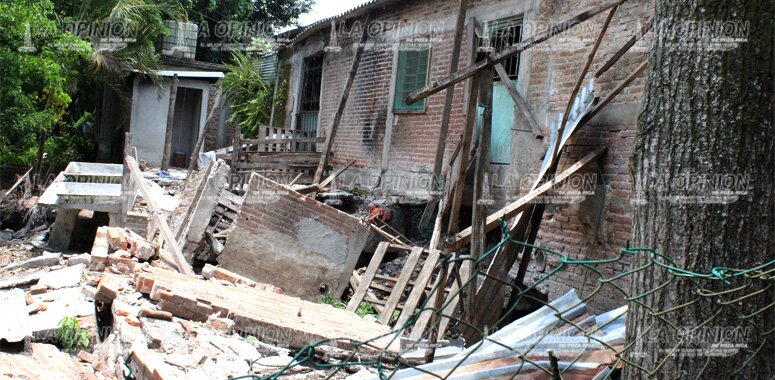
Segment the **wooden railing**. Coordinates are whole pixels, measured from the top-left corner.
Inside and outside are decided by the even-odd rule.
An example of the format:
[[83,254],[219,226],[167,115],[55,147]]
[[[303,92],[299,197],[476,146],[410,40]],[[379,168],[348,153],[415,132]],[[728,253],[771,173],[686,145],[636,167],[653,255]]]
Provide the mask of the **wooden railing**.
[[320,160],[320,152],[317,152],[316,144],[325,142],[325,138],[315,136],[313,132],[267,127],[260,127],[258,139],[245,139],[240,136],[235,137],[234,148],[236,154],[232,155],[230,184],[233,190],[241,191],[249,179],[250,173],[257,173],[279,183],[287,184],[296,179],[295,183],[308,184],[313,180],[316,168]]

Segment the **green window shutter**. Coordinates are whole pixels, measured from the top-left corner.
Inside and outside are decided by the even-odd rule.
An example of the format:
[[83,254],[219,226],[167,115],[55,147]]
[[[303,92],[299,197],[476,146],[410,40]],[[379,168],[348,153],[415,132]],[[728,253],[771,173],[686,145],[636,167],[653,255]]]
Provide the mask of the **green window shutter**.
[[396,73],[396,89],[394,103],[394,111],[423,111],[425,108],[425,99],[411,104],[406,104],[405,99],[407,95],[425,86],[427,82],[428,65],[430,50],[428,43],[416,44],[418,43],[406,44],[402,43],[399,52],[398,65]]

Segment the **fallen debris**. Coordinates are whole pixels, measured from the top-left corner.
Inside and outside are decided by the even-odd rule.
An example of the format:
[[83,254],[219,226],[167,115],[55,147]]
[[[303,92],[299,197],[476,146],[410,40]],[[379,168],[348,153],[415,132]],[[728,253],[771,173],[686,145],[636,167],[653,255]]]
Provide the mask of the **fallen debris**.
[[313,301],[322,295],[341,296],[348,284],[349,278],[364,247],[369,230],[359,219],[291,190],[284,186],[257,174],[253,174],[240,212],[218,261],[219,266],[259,282],[267,282],[282,288],[284,293]]
[[137,290],[150,296],[151,300],[158,302],[160,308],[184,319],[206,322],[210,315],[216,314],[220,317],[228,318],[234,321],[234,329],[254,336],[266,343],[280,342],[294,348],[299,348],[323,339],[335,339],[344,337],[365,341],[381,336],[386,337],[372,341],[371,347],[397,353],[398,341],[392,345],[388,327],[372,322],[367,321],[353,313],[314,303],[270,291],[250,288],[228,287],[209,281],[195,279],[170,271],[149,267],[147,270],[138,270],[133,280]]

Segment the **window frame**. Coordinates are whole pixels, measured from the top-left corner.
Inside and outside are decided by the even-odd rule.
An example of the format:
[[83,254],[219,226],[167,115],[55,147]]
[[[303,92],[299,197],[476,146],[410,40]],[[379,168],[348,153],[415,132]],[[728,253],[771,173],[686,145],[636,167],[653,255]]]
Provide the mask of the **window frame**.
[[[524,37],[524,13],[511,16],[498,18],[493,20],[490,20],[485,23],[484,33],[489,40],[489,46],[495,54],[499,51],[493,45],[492,36],[493,32],[505,29],[505,27],[516,26],[518,25],[519,29],[519,37],[516,42],[517,44],[522,42]],[[510,62],[515,62],[515,66],[516,72],[510,80],[516,83],[519,79],[519,73],[522,63],[521,54],[518,54],[506,60]],[[500,76],[495,72],[493,76],[494,81],[501,81]],[[502,62],[507,71],[510,69],[505,62]]]
[[405,96],[409,94],[402,94],[401,90],[399,87],[399,76],[402,75],[400,70],[401,54],[402,50],[400,46],[406,43],[423,43],[427,45],[427,60],[424,87],[428,84],[430,79],[432,58],[433,54],[433,48],[430,35],[424,36],[410,37],[400,41],[398,47],[396,61],[395,76],[393,79],[395,87],[395,93],[393,94],[392,105],[392,112],[395,114],[423,114],[427,112],[427,98],[417,101],[422,103],[422,109],[403,109],[397,108],[399,99],[399,94]]

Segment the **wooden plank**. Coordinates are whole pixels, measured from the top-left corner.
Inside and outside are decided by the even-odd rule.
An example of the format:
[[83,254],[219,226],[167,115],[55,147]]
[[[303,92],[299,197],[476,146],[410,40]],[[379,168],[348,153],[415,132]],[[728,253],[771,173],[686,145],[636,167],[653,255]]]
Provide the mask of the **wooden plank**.
[[361,37],[342,93],[339,102],[333,121],[332,125],[326,136],[325,143],[320,161],[314,176],[313,183],[320,183],[324,171],[326,167],[328,158],[331,153],[334,140],[340,123],[343,116],[344,111],[354,79],[364,52],[369,33],[367,28],[373,19],[373,14],[370,13],[367,17],[366,25],[363,29]]
[[165,141],[161,165],[161,169],[165,170],[169,169],[170,164],[172,135],[173,127],[174,113],[176,101],[178,82],[178,78],[177,74],[174,74],[172,80],[171,88],[169,96],[168,115],[167,114],[166,128]]
[[[455,178],[455,182],[451,187],[451,195],[448,201],[450,205],[448,228],[448,235],[458,232],[459,228],[458,220],[468,171],[473,133],[476,128],[477,116],[477,107],[480,75],[477,72],[468,82],[468,94],[463,135],[461,146],[460,160]],[[469,20],[469,28],[468,32],[471,43],[471,49],[469,58],[471,64],[476,60],[478,41],[476,31],[477,21],[472,16]]]
[[[231,172],[229,178],[229,189],[237,191],[241,190],[241,184],[242,180],[237,176],[237,165],[240,159],[240,148],[241,132],[241,128],[239,124],[235,122],[234,129],[234,137],[232,151],[232,157],[230,162],[230,166]],[[239,181],[239,187],[237,182],[237,181]]]
[[[125,164],[122,168],[121,191],[121,202],[119,214],[116,219],[115,224],[117,226],[125,226],[126,224],[128,214],[132,209],[135,202],[137,189],[136,186],[132,180],[131,174],[127,166]],[[132,146],[132,138],[130,133],[126,131],[124,138],[124,155],[128,155],[134,150]]]
[[[510,219],[526,209],[537,198],[553,188],[556,185],[593,162],[605,152],[606,147],[600,147],[577,162],[568,168],[551,180],[543,184],[519,199],[499,210],[487,217],[485,225],[485,231],[489,231],[499,226],[501,219]],[[453,236],[454,247],[459,247],[470,241],[472,230],[470,227]]]
[[503,63],[494,64],[494,68],[503,82],[514,101],[517,109],[523,116],[534,136],[538,137],[543,136],[544,132],[539,126],[526,101],[517,90],[516,86],[511,79],[502,64]]
[[357,309],[366,294],[373,279],[380,265],[389,246],[389,242],[380,242],[374,254],[371,259],[366,271],[362,277],[358,287],[353,295],[347,305],[346,310],[353,312]]
[[480,106],[484,106],[484,111],[482,119],[482,127],[479,142],[479,146],[475,169],[473,203],[471,231],[472,235],[471,250],[471,255],[475,260],[482,256],[485,248],[486,234],[485,223],[487,219],[487,209],[484,199],[484,193],[490,161],[490,150],[492,115],[492,92],[493,76],[491,71],[487,70],[482,72],[483,77],[480,81]]
[[630,38],[612,57],[608,59],[604,65],[594,73],[595,78],[599,78],[602,74],[608,71],[631,47],[647,33],[649,32],[653,25],[653,17],[640,29],[638,33]]
[[31,167],[25,174],[20,177],[19,178],[0,198],[0,202],[1,202],[16,190],[24,181],[29,175],[32,172],[33,168]]
[[[390,83],[388,95],[388,112],[385,123],[385,134],[383,140],[382,158],[380,164],[380,171],[379,182],[381,183],[382,176],[384,175],[388,168],[393,131],[395,120],[394,106],[397,81],[395,80],[389,80]],[[393,44],[392,53],[391,74],[390,78],[396,78],[398,66],[399,52],[400,44]]]
[[166,244],[165,248],[172,251],[175,263],[180,272],[187,275],[193,275],[192,269],[186,261],[180,249],[174,236],[167,223],[166,219],[162,214],[154,199],[150,195],[145,186],[144,179],[134,158],[130,156],[125,156],[125,165],[127,165],[138,187],[146,201],[151,214],[158,225],[162,238]]
[[356,161],[357,160],[353,160],[341,168],[339,169],[328,177],[322,182],[318,185],[318,188],[321,189],[325,187],[336,179],[336,177],[343,173],[346,170],[353,165]]
[[434,249],[425,261],[422,268],[408,297],[405,302],[405,306],[396,323],[395,327],[402,327],[409,319],[415,311],[423,294],[427,291],[429,291],[428,286],[440,257],[440,251]]
[[[454,268],[448,266],[445,272],[441,272],[434,281],[433,287],[435,290],[428,295],[428,301],[424,310],[420,313],[410,334],[410,339],[415,340],[421,339],[428,324],[435,313],[434,313],[432,309],[434,305],[435,299],[438,295],[438,290],[442,287],[439,285],[440,281],[446,281],[450,273]],[[441,274],[445,273],[445,275]]]
[[325,143],[325,137],[291,137],[289,138],[274,138],[252,139],[245,139],[241,140],[242,144],[257,145],[268,145],[277,144],[281,145],[299,143]]
[[498,53],[486,60],[480,61],[475,64],[457,71],[446,78],[431,83],[423,88],[416,91],[408,95],[406,99],[407,104],[410,104],[441,91],[472,76],[477,72],[491,67],[495,64],[500,63],[513,56],[531,48],[536,45],[545,41],[550,38],[571,28],[576,25],[589,19],[607,10],[624,2],[624,0],[614,0],[589,9],[575,15],[565,20],[555,24],[543,31],[521,42]]
[[385,324],[389,323],[392,314],[399,302],[423,251],[423,247],[414,247],[407,258],[398,280],[393,289],[386,303],[384,311],[379,315],[378,322]]
[[205,122],[204,129],[200,132],[198,137],[194,148],[191,155],[186,177],[186,179],[190,178],[191,174],[195,167],[200,152],[205,139],[206,134],[208,130],[208,126],[219,109],[221,109],[219,106],[221,101],[222,93],[223,89],[217,90],[217,94],[213,104],[212,112],[208,116]]
[[180,242],[182,238],[188,234],[190,227],[191,219],[199,206],[199,204],[213,169],[216,163],[216,160],[211,160],[203,175],[199,186],[191,202],[188,206],[185,214],[175,234],[176,240]]
[[[450,116],[453,104],[454,88],[454,84],[447,88],[444,104],[442,111],[442,116],[437,143],[433,170],[434,180],[437,184],[436,188],[440,188],[439,183],[445,153],[447,144]],[[466,14],[469,0],[459,0],[451,55],[449,64],[448,75],[452,74],[458,70],[460,54],[463,36],[465,29]]]
[[[576,98],[599,47],[618,6],[613,6],[609,12],[588,55],[584,65],[570,94],[570,96],[558,130],[558,141],[561,141],[564,134],[564,131]],[[557,157],[561,144],[559,143],[555,145],[553,155],[555,164],[553,165],[556,167],[558,161]]]
[[595,116],[604,108],[619,94],[644,72],[647,66],[648,60],[646,60],[621,83],[609,94],[599,102],[586,114],[578,122],[579,127],[583,126]]

